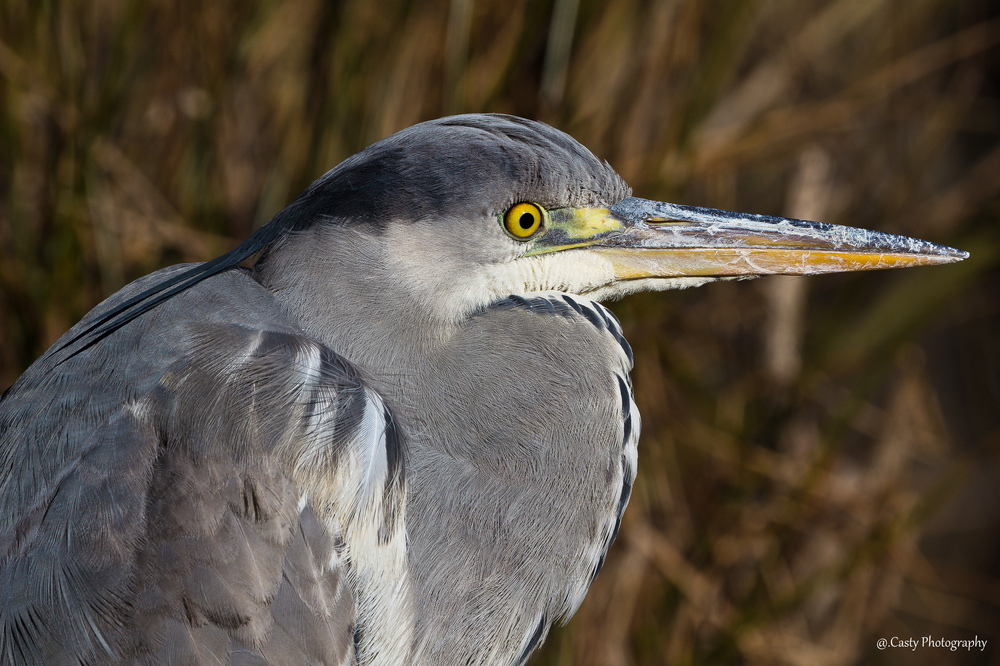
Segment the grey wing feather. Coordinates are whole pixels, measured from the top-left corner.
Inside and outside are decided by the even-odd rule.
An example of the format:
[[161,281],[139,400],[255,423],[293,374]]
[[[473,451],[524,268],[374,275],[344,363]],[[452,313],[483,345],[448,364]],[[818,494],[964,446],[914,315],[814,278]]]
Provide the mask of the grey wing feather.
[[[328,465],[354,446],[354,457],[370,455],[371,442],[361,442],[358,429],[371,395],[345,360],[305,337],[282,313],[267,291],[239,272],[227,272],[203,282],[130,323],[82,353],[60,361],[56,350],[40,360],[0,399],[0,661],[11,664],[112,663],[213,664],[217,663],[330,664],[354,662],[356,608],[338,539],[314,513],[293,470],[301,450],[322,447]],[[88,315],[78,327],[155,281],[183,269],[179,266],[133,284]]]

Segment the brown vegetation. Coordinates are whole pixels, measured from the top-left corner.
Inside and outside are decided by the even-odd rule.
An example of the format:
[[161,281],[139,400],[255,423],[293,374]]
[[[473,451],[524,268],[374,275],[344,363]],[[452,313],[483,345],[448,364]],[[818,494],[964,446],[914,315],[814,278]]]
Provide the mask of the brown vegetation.
[[[639,477],[618,543],[578,616],[552,636],[534,664],[987,664],[1000,659],[1000,271],[1000,97],[1000,7],[986,0],[607,0],[450,0],[286,0],[0,0],[0,387],[5,387],[84,312],[126,282],[168,263],[205,260],[235,245],[326,170],[364,145],[421,120],[461,111],[498,111],[538,118],[565,129],[618,169],[642,197],[808,218],[923,237],[969,250],[972,258],[953,266],[888,273],[723,283],[687,292],[638,296],[614,306],[636,351],[635,386],[643,419]],[[985,652],[875,649],[878,637],[971,639],[975,634],[989,642]]]

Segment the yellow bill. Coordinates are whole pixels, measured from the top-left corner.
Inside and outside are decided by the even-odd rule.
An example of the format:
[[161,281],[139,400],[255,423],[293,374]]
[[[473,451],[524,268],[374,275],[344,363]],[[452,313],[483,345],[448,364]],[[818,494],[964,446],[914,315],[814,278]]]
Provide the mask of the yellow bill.
[[618,280],[689,276],[716,277],[776,274],[803,275],[952,263],[966,258],[968,253],[945,246],[908,237],[850,227],[800,220],[663,203],[629,197],[610,208],[561,209],[549,212],[545,233],[540,235],[526,254],[533,255],[585,247],[611,261]]

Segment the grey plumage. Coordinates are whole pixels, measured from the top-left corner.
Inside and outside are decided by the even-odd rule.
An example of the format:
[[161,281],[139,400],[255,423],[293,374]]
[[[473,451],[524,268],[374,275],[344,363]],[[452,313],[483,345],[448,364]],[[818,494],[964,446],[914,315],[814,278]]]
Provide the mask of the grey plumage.
[[[711,245],[730,238],[741,221],[699,209],[692,233],[718,264],[677,269],[676,246],[656,240],[661,219],[611,169],[566,135],[538,123],[502,116],[459,116],[412,127],[361,152],[328,173],[239,248],[208,264],[169,268],[137,281],[98,306],[28,370],[0,400],[0,659],[7,663],[523,664],[555,622],[568,619],[580,605],[620,524],[634,482],[640,420],[630,391],[631,352],[613,315],[591,299],[705,282],[718,276],[776,272]],[[956,251],[926,244],[896,254],[891,236],[860,236],[848,228],[819,260],[803,259],[791,272],[852,269],[860,254],[880,253],[877,263],[938,263],[960,258]],[[522,201],[538,205],[540,230],[524,239],[504,230],[506,211]],[[837,228],[799,223],[813,234],[790,251],[811,254]],[[777,218],[753,218],[754,234],[782,234]]]
[[[278,447],[298,425],[290,415],[313,398],[304,391],[288,394],[296,380],[290,358],[305,343],[263,290],[239,273],[225,273],[172,299],[104,342],[47,372],[48,355],[3,398],[3,512],[2,521],[4,607],[0,654],[5,663],[106,663],[116,658],[143,663],[209,663],[241,648],[290,656],[298,638],[301,653],[332,657],[326,663],[342,663],[353,648],[353,601],[340,571],[327,569],[334,543],[308,510],[298,512],[299,493],[285,470]],[[314,379],[347,396],[362,388],[354,372],[343,364]],[[171,268],[126,288],[103,307],[152,281],[178,271]],[[254,401],[268,400],[285,408],[255,418]],[[303,618],[290,625],[286,608]],[[260,343],[253,354],[242,357],[255,341]]]

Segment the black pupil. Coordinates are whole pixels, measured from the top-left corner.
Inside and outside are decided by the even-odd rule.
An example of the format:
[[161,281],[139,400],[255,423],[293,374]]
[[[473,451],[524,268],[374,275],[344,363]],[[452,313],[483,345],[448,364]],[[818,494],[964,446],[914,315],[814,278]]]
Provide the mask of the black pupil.
[[527,230],[531,228],[534,224],[534,217],[530,212],[525,212],[520,216],[519,220],[519,224],[522,229]]

